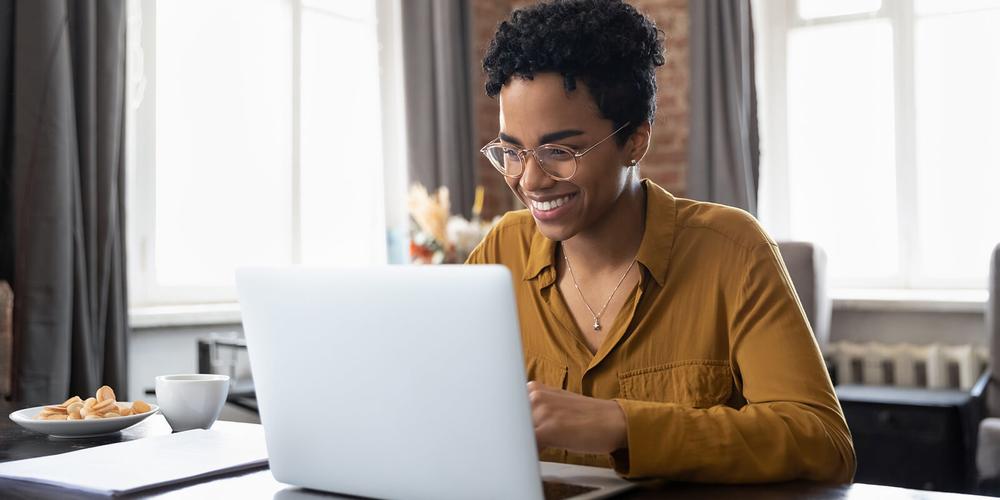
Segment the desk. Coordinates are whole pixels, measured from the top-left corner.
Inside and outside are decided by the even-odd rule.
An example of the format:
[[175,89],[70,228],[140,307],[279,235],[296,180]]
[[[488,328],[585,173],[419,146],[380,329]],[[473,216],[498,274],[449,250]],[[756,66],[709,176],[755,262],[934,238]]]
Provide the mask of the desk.
[[[629,492],[619,497],[623,499],[658,499],[662,498],[697,499],[737,498],[747,500],[785,498],[850,499],[914,498],[919,499],[984,498],[979,497],[860,484],[845,486],[834,486],[803,482],[765,485],[705,485],[681,483],[665,483]],[[170,429],[161,415],[151,417],[138,425],[111,436],[71,440],[51,438],[19,427],[6,416],[11,412],[31,405],[19,405],[0,401],[0,462],[55,454],[90,447],[169,433]],[[305,491],[277,482],[265,467],[146,491],[125,498],[225,498],[256,499],[331,499],[339,496]],[[46,499],[79,499],[110,498],[55,487],[19,481],[0,479],[0,494],[3,498]]]

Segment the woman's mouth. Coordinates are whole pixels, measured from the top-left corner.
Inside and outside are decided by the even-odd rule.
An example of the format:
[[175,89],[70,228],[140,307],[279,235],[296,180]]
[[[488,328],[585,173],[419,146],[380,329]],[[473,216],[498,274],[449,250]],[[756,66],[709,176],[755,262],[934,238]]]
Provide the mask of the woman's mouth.
[[552,221],[567,213],[573,204],[577,197],[577,193],[573,193],[562,197],[545,201],[528,200],[531,211],[534,217],[540,221]]

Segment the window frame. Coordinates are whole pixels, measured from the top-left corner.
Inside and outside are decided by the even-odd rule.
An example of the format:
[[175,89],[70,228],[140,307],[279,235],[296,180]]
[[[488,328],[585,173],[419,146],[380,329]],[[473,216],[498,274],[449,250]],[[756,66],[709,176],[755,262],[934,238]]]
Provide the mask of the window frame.
[[878,11],[807,19],[800,18],[797,7],[798,0],[753,0],[754,16],[758,47],[756,57],[759,110],[762,161],[759,205],[762,223],[776,239],[791,239],[789,214],[791,210],[788,153],[787,53],[789,33],[797,28],[882,19],[888,20],[892,30],[894,110],[894,163],[896,192],[899,272],[890,277],[830,281],[835,289],[956,290],[984,290],[985,279],[933,278],[919,273],[919,230],[915,222],[918,212],[917,160],[916,156],[915,37],[916,19],[913,0],[882,0]]
[[[134,71],[127,71],[125,132],[126,136],[127,206],[127,236],[129,296],[130,305],[137,310],[200,304],[232,304],[238,301],[234,287],[162,286],[156,282],[155,251],[156,215],[156,0],[127,0],[128,27],[126,31],[128,62]],[[380,120],[382,128],[381,177],[384,182],[384,220],[387,234],[399,233],[409,226],[405,205],[407,175],[405,118],[400,0],[376,0],[375,19],[359,19],[323,12],[347,20],[374,25],[379,61]],[[317,8],[312,0],[282,0],[290,7],[292,40],[291,111],[291,157],[289,162],[291,185],[290,211],[291,255],[292,265],[302,265],[302,252],[300,180],[301,116],[301,27],[303,10]],[[398,251],[390,240],[387,250],[390,262],[399,262]]]

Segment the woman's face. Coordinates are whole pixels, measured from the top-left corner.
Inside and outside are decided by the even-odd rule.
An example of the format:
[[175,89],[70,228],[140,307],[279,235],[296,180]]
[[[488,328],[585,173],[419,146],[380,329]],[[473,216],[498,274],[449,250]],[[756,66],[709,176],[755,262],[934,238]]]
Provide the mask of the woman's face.
[[[543,235],[552,240],[561,241],[568,239],[594,225],[611,209],[624,191],[629,179],[629,162],[644,153],[644,143],[641,150],[635,137],[648,131],[645,125],[621,148],[612,136],[579,159],[575,176],[563,181],[554,180],[542,171],[533,155],[527,155],[523,174],[518,178],[505,178],[510,189],[529,209]],[[500,117],[500,138],[507,147],[532,149],[544,144],[559,144],[581,152],[615,131],[612,121],[602,118],[585,84],[578,79],[575,91],[566,92],[562,76],[554,73],[541,73],[531,80],[515,77],[499,93]]]

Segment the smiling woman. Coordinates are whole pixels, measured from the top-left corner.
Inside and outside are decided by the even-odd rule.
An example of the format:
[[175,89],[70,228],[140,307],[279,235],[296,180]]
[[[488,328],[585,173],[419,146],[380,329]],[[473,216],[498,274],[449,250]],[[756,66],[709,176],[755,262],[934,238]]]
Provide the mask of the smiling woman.
[[469,263],[500,263],[511,269],[514,278],[536,438],[544,460],[613,467],[624,476],[715,482],[757,482],[799,479],[850,482],[856,463],[850,434],[818,349],[775,244],[750,214],[730,207],[677,198],[641,176],[639,163],[648,149],[656,101],[655,69],[664,64],[662,35],[653,22],[626,3],[614,0],[568,0],[544,3],[518,10],[500,25],[484,59],[488,95],[500,98],[499,135],[481,150],[528,209],[508,213],[469,258]]

